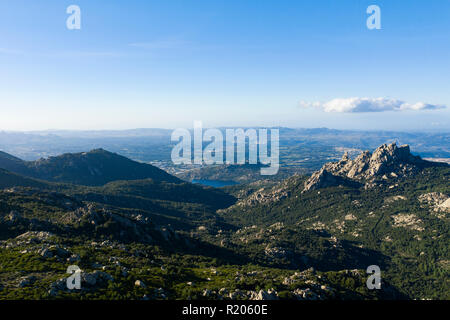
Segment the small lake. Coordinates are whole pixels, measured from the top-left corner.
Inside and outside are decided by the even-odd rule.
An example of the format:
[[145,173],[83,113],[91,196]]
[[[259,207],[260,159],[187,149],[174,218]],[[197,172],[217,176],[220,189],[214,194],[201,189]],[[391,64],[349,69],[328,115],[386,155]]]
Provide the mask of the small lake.
[[193,178],[192,183],[197,184],[201,184],[201,185],[213,187],[218,188],[222,187],[229,186],[237,185],[239,183],[232,181],[213,180],[196,179],[194,179]]

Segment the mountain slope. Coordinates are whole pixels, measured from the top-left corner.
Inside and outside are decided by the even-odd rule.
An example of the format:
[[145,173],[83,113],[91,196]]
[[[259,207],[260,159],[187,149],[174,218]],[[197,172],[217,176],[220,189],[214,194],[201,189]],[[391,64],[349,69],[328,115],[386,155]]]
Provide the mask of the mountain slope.
[[[314,242],[318,237],[311,232],[297,234],[291,239],[297,243],[295,250],[307,250],[311,247],[321,247],[316,256],[309,254],[309,262],[302,262],[301,256],[295,257],[301,264],[289,269],[268,268],[264,260],[247,253],[252,251],[252,246],[230,248],[212,243],[208,235],[231,228],[220,221],[214,210],[227,195],[219,195],[224,191],[188,184],[156,183],[150,180],[112,182],[102,187],[51,184],[62,189],[64,193],[37,189],[16,187],[12,193],[8,190],[0,190],[0,292],[0,299],[205,299],[256,299],[270,295],[274,298],[308,300],[335,299],[371,299],[382,297],[386,292],[370,292],[365,287],[364,271],[360,270],[341,270],[337,272],[317,272],[312,268],[299,272],[299,268],[323,259],[323,255],[337,253],[333,262],[338,269],[349,257],[343,252],[346,248],[334,250],[328,246],[319,246]],[[82,291],[70,291],[65,287],[66,267],[74,264],[83,268]],[[276,247],[270,247],[270,254],[279,255]],[[363,250],[357,250],[358,255],[369,255]],[[264,289],[276,287],[278,292]]]
[[25,177],[15,173],[13,173],[3,169],[0,169],[0,189],[6,188],[17,187],[26,187],[45,188],[49,186],[48,183],[30,178]]
[[128,180],[151,179],[158,181],[174,182],[175,183],[180,182],[180,180],[157,168],[151,165],[140,163],[114,153],[109,152],[102,149],[96,149],[89,152],[72,154],[68,153],[59,156],[42,159],[35,161],[24,161],[2,152],[0,155],[0,168],[24,175],[39,179],[50,181],[92,186],[100,186],[112,181],[121,180]]
[[[225,220],[253,231],[244,237],[231,234],[229,240],[232,245],[238,245],[243,241],[258,241],[259,249],[276,247],[279,252],[295,251],[309,257],[319,250],[329,250],[319,241],[315,241],[315,247],[308,250],[294,248],[299,243],[290,233],[315,232],[323,240],[335,246],[344,248],[343,254],[354,259],[353,263],[368,263],[380,266],[384,280],[394,285],[403,294],[411,298],[427,298],[448,299],[450,290],[448,279],[450,275],[449,263],[450,259],[450,208],[450,166],[432,163],[410,157],[408,148],[398,148],[393,145],[383,145],[365,161],[359,161],[364,155],[352,160],[345,158],[338,162],[325,164],[323,169],[305,181],[305,177],[292,177],[272,187],[262,188],[240,199],[237,204],[219,213]],[[362,254],[370,252],[364,260],[350,253],[358,247]],[[347,260],[335,261],[339,250],[329,253],[330,261],[342,263]],[[286,232],[274,234],[274,224]],[[273,239],[264,234],[263,230],[272,230]],[[322,173],[327,172],[325,177],[317,179]],[[372,157],[380,160],[370,162]],[[353,168],[364,168],[359,171]]]
[[384,144],[379,147],[372,153],[368,151],[364,151],[354,160],[350,159],[346,152],[340,161],[327,163],[319,171],[315,172],[305,183],[304,192],[329,186],[364,184],[367,189],[377,184],[383,184],[393,178],[411,176],[418,172],[422,169],[428,167],[448,167],[447,163],[439,163],[423,160],[419,157],[411,154],[409,146],[405,145],[398,147],[395,142],[390,144]]
[[21,174],[27,174],[30,172],[29,171],[26,165],[26,162],[22,160],[7,153],[0,151],[0,168],[5,169],[9,171]]

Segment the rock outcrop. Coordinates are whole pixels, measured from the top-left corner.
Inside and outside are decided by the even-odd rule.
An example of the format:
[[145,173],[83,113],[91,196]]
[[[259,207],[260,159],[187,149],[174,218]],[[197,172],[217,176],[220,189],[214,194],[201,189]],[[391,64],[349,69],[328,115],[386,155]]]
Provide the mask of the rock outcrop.
[[402,177],[407,176],[426,166],[437,165],[441,166],[447,164],[429,162],[411,154],[410,149],[408,145],[397,146],[394,142],[390,144],[384,144],[379,147],[372,153],[368,151],[364,151],[355,160],[351,160],[346,152],[340,161],[327,163],[318,171],[313,174],[305,183],[303,192],[331,186],[344,185],[350,182],[358,182],[370,187],[375,179],[384,179]]
[[431,212],[440,218],[444,218],[450,211],[450,198],[447,194],[436,192],[429,193],[423,194],[418,197],[418,201],[429,206],[431,210]]
[[313,173],[311,177],[305,182],[305,187],[303,191],[306,191],[318,189],[326,187],[337,186],[341,185],[354,186],[358,186],[358,183],[356,182],[341,176],[333,174],[324,167],[322,169]]

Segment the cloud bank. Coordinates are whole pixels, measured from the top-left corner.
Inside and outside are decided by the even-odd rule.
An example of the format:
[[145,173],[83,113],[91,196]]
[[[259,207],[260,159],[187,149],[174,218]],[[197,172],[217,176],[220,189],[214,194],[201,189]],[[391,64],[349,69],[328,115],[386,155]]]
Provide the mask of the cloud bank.
[[443,105],[438,105],[421,102],[409,103],[397,99],[379,98],[365,98],[353,97],[351,98],[339,98],[333,99],[327,102],[307,102],[301,101],[300,106],[304,108],[309,108],[311,107],[321,109],[326,112],[354,113],[371,112],[400,111],[412,110],[416,111],[421,110],[433,110],[447,108]]

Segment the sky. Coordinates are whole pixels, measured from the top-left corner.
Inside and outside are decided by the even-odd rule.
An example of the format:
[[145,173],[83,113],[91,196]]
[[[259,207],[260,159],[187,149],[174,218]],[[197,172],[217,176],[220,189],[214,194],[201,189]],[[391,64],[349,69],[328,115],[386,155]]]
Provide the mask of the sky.
[[[202,121],[205,127],[242,126],[326,127],[339,129],[421,131],[450,131],[450,0],[411,1],[349,0],[331,1],[245,0],[130,0],[126,1],[78,0],[8,1],[0,0],[0,130],[38,130],[55,129],[88,130],[146,128],[192,128],[194,120]],[[80,6],[81,29],[71,30],[65,25],[69,15],[65,10],[71,5]],[[368,5],[379,5],[381,29],[367,29],[366,21],[371,15],[366,12]]]

